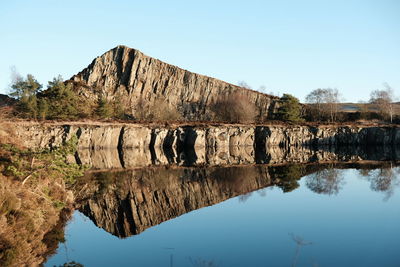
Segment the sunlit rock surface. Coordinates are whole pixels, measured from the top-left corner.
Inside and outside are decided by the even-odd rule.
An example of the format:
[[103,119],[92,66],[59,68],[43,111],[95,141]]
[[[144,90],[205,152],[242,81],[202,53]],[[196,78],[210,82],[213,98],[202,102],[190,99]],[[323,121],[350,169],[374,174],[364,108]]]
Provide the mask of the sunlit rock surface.
[[181,106],[187,119],[194,120],[205,120],[210,117],[210,107],[220,97],[238,90],[250,100],[257,108],[259,114],[263,114],[265,118],[269,118],[276,109],[279,98],[239,87],[220,80],[191,72],[150,57],[137,50],[123,46],[118,46],[93,60],[92,64],[70,79],[79,87],[80,94],[96,102],[99,96],[105,96],[110,100],[116,100],[126,106],[130,107],[135,111],[141,108],[141,100],[153,107],[157,100],[162,100],[174,107]]

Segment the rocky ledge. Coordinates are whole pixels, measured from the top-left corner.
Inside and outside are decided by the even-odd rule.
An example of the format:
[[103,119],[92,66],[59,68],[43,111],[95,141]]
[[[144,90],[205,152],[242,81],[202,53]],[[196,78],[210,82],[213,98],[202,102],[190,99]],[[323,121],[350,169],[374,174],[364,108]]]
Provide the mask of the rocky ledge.
[[252,125],[189,125],[171,126],[128,124],[109,124],[87,125],[72,124],[68,125],[25,123],[10,123],[14,136],[20,139],[23,145],[29,148],[37,148],[56,147],[67,141],[73,136],[77,136],[79,148],[99,149],[104,148],[149,148],[158,147],[178,149],[183,148],[197,148],[206,147],[211,151],[217,151],[224,148],[239,146],[264,148],[274,146],[278,146],[287,148],[299,146],[314,146],[323,145],[331,146],[354,145],[400,145],[400,128],[395,126],[391,127],[328,126],[315,127],[311,126],[273,125],[256,126]]

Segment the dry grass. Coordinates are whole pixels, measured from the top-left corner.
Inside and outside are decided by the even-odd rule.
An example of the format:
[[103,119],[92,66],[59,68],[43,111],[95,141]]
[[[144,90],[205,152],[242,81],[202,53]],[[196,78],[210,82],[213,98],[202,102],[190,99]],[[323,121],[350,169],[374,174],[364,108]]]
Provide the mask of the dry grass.
[[49,240],[44,240],[45,235],[50,233],[60,220],[60,208],[54,205],[54,198],[66,199],[66,192],[62,190],[59,183],[54,183],[48,180],[42,180],[28,186],[21,186],[21,182],[12,180],[0,173],[0,178],[2,182],[0,185],[0,266],[38,266],[45,261],[45,255],[56,252],[54,247],[50,252],[48,246]]
[[[1,122],[0,169],[0,266],[39,266],[44,262],[47,256],[55,252],[59,241],[63,239],[63,227],[60,227],[71,214],[73,197],[72,192],[67,190],[65,181],[62,172],[52,169],[42,168],[50,164],[54,158],[51,154],[30,153],[21,151],[16,146],[19,142],[13,136],[12,123]],[[4,143],[11,143],[15,146],[5,145]]]

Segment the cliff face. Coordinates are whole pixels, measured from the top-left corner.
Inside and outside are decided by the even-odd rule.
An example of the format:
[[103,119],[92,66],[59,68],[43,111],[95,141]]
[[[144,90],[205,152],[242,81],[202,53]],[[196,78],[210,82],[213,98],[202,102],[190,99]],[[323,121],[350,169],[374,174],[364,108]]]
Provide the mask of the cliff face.
[[173,126],[168,127],[156,125],[122,124],[80,125],[67,125],[24,123],[15,123],[8,125],[14,129],[15,136],[21,140],[23,145],[29,148],[41,148],[58,146],[75,135],[78,137],[78,147],[94,149],[105,148],[135,148],[164,147],[177,149],[182,148],[197,148],[206,147],[210,152],[229,147],[241,146],[246,147],[269,147],[273,146],[290,147],[308,145],[328,145],[332,146],[351,145],[400,145],[400,127],[368,127],[346,126],[319,126],[321,127],[275,125],[271,126],[237,125],[219,125],[195,126],[191,125]]
[[85,69],[70,79],[80,86],[78,92],[94,101],[101,95],[111,100],[118,100],[131,109],[134,115],[138,108],[143,108],[141,103],[145,103],[152,107],[156,108],[156,100],[166,101],[171,106],[180,108],[189,120],[210,119],[209,108],[219,98],[238,90],[250,100],[257,108],[259,114],[263,114],[264,118],[268,118],[276,108],[279,98],[243,88],[206,76],[193,73],[145,55],[137,50],[123,46],[119,46],[98,57]]
[[41,148],[58,146],[67,141],[74,135],[78,137],[78,152],[74,160],[97,169],[120,168],[134,168],[155,165],[219,165],[269,163],[279,163],[313,161],[324,158],[331,152],[335,152],[331,160],[340,159],[341,155],[347,160],[349,154],[364,159],[377,159],[400,158],[399,146],[400,142],[400,128],[394,127],[360,127],[338,126],[322,126],[318,128],[306,126],[256,126],[236,125],[184,126],[168,127],[156,125],[128,125],[120,124],[98,125],[42,125],[30,123],[26,125],[22,124],[12,124],[15,135],[27,148]]

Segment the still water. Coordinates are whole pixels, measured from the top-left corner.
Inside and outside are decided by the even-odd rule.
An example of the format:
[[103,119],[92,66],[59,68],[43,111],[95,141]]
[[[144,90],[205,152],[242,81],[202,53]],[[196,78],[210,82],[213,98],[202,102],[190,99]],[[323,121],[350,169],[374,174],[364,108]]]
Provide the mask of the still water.
[[294,165],[272,168],[255,166],[246,168],[205,168],[149,169],[126,172],[95,172],[85,179],[77,195],[79,204],[65,230],[65,243],[59,244],[56,254],[49,258],[44,266],[59,266],[72,261],[88,266],[251,266],[400,266],[400,195],[397,191],[400,171],[398,167],[387,165],[364,168],[349,166],[300,166]]

